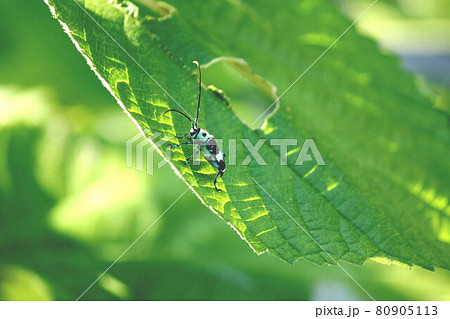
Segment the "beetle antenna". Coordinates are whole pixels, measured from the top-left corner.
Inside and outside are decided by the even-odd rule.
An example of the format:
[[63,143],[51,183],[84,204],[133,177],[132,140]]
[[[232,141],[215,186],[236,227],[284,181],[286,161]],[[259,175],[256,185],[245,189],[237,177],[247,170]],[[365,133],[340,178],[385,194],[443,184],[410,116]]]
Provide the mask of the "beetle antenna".
[[198,99],[198,103],[196,116],[195,120],[193,124],[194,126],[192,127],[198,127],[199,112],[200,108],[201,96],[201,88],[202,82],[201,73],[201,69],[200,65],[198,61],[193,61],[193,63],[197,65],[199,74],[199,86]]
[[166,110],[163,114],[163,115],[169,112],[174,112],[178,113],[182,115],[191,123],[191,119],[184,113],[178,110],[174,109],[170,109]]

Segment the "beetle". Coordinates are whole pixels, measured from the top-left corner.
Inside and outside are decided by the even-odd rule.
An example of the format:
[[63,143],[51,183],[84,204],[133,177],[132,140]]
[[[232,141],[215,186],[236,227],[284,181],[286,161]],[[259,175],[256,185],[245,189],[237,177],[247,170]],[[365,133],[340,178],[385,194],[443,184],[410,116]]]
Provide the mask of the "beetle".
[[196,154],[201,151],[203,156],[218,172],[214,180],[214,187],[217,192],[222,191],[216,186],[218,178],[223,176],[226,168],[225,161],[225,154],[220,150],[214,137],[206,130],[199,127],[198,123],[201,100],[201,89],[202,81],[200,64],[196,61],[192,62],[198,66],[199,77],[198,99],[196,117],[193,121],[187,114],[175,109],[170,109],[165,111],[163,115],[169,112],[175,112],[185,117],[191,123],[191,128],[189,132],[181,136],[177,136],[178,140],[185,137],[190,141],[176,145],[169,145],[173,148],[178,147],[181,145],[196,145],[194,153],[185,160],[182,164],[187,165],[188,161]]

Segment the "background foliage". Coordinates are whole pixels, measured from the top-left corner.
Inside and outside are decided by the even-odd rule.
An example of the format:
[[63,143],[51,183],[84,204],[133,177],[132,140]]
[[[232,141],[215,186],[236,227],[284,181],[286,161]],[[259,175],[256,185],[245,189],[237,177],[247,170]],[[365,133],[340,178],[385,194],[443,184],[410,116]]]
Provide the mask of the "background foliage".
[[[20,24],[7,12],[3,13],[0,32],[4,46],[1,52],[1,94],[0,145],[5,156],[0,157],[1,213],[1,294],[3,299],[74,299],[172,202],[174,193],[181,193],[185,186],[167,169],[150,178],[124,166],[124,141],[136,131],[100,85],[51,19],[43,3],[30,3],[22,12]],[[334,267],[319,268],[306,262],[300,262],[292,267],[266,255],[257,258],[249,252],[247,245],[190,195],[183,199],[111,271],[105,278],[86,295],[86,299],[304,299],[366,298],[341,271]],[[449,284],[448,272],[431,273],[418,269],[410,270],[369,263],[365,268],[345,265],[377,299],[449,299],[444,293]],[[401,21],[410,19],[400,6],[382,6],[380,11]],[[233,91],[233,83],[228,83],[230,96],[244,105],[250,103],[239,98],[245,85],[244,79]],[[445,85],[448,79],[439,74],[429,76]],[[18,3],[8,2],[8,10],[17,11]],[[430,10],[430,18],[443,12]],[[349,3],[343,8],[352,12]],[[256,99],[264,99],[256,94]]]

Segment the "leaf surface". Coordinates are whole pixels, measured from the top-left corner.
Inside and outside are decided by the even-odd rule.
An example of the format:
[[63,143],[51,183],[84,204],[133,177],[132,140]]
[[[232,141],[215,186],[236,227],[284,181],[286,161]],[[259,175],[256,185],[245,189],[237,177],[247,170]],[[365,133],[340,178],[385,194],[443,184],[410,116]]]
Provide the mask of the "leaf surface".
[[[353,28],[294,86],[284,95],[262,129],[252,130],[234,112],[233,103],[215,90],[204,89],[199,124],[224,142],[223,148],[227,153],[230,139],[237,139],[236,163],[241,164],[249,153],[239,140],[248,138],[254,145],[260,139],[298,138],[300,145],[290,148],[287,166],[280,165],[280,149],[267,141],[259,150],[267,165],[259,166],[252,160],[248,166],[241,165],[229,166],[219,186],[225,192],[215,193],[212,182],[216,173],[208,163],[197,166],[183,166],[182,162],[193,150],[189,147],[177,148],[172,153],[171,165],[205,205],[230,224],[257,253],[268,251],[291,263],[301,256],[319,264],[334,263],[318,243],[335,259],[361,264],[369,258],[419,265],[432,270],[436,266],[450,269],[450,209],[448,205],[450,161],[450,138],[445,116],[434,110],[432,100],[418,86],[413,76],[403,71],[397,58],[381,51],[374,41],[362,36]],[[144,0],[140,2],[88,0],[77,3],[71,0],[47,0],[49,7],[102,82],[140,129],[174,137],[186,133],[190,128],[183,117],[162,114],[169,108],[184,109],[193,116],[196,106],[197,78],[192,60],[198,60],[203,66],[220,57],[237,58],[231,64],[256,83],[269,80],[282,93],[351,23],[331,3],[317,0],[271,2],[253,1],[192,1],[172,0],[167,3]],[[314,160],[295,166],[303,140],[313,138],[327,165],[319,167]],[[158,151],[165,153],[167,144],[163,144]]]

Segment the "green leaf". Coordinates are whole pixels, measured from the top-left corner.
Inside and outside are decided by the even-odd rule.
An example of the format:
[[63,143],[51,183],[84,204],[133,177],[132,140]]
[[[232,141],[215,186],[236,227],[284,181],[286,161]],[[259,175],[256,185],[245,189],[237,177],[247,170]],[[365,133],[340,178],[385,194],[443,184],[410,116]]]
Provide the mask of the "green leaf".
[[[261,129],[252,130],[234,113],[233,102],[213,89],[203,91],[200,125],[223,141],[227,151],[230,139],[238,139],[236,162],[241,163],[249,154],[239,139],[249,139],[253,145],[261,138],[298,138],[301,142],[312,137],[327,165],[319,166],[312,160],[295,166],[301,145],[291,148],[287,166],[280,166],[280,150],[266,142],[259,151],[268,165],[260,166],[255,164],[230,166],[219,185],[225,192],[215,193],[212,183],[216,172],[206,161],[200,166],[183,166],[182,162],[192,151],[189,147],[173,150],[171,165],[205,205],[230,224],[257,253],[268,251],[291,263],[301,256],[319,264],[334,263],[317,244],[318,243],[337,260],[341,259],[360,264],[369,258],[381,261],[390,261],[432,269],[437,266],[450,269],[450,209],[448,205],[450,161],[450,138],[445,116],[433,109],[431,98],[425,95],[416,84],[413,76],[403,71],[397,58],[381,51],[374,41],[362,36],[353,28],[294,86],[281,98],[277,109]],[[187,122],[180,116],[162,115],[168,108],[184,109],[195,115],[197,79],[192,61],[197,59],[203,65],[221,57],[235,58],[230,64],[258,85],[270,81],[281,93],[351,24],[331,3],[315,0],[273,2],[249,1],[192,1],[172,0],[168,3],[146,0],[140,4],[129,1],[86,0],[78,3],[68,0],[46,0],[52,12],[102,82],[140,129],[172,136],[181,135],[190,130]],[[272,196],[286,211],[282,210],[268,194]],[[158,150],[163,154],[166,148],[163,144]],[[154,80],[172,95],[167,95]]]

